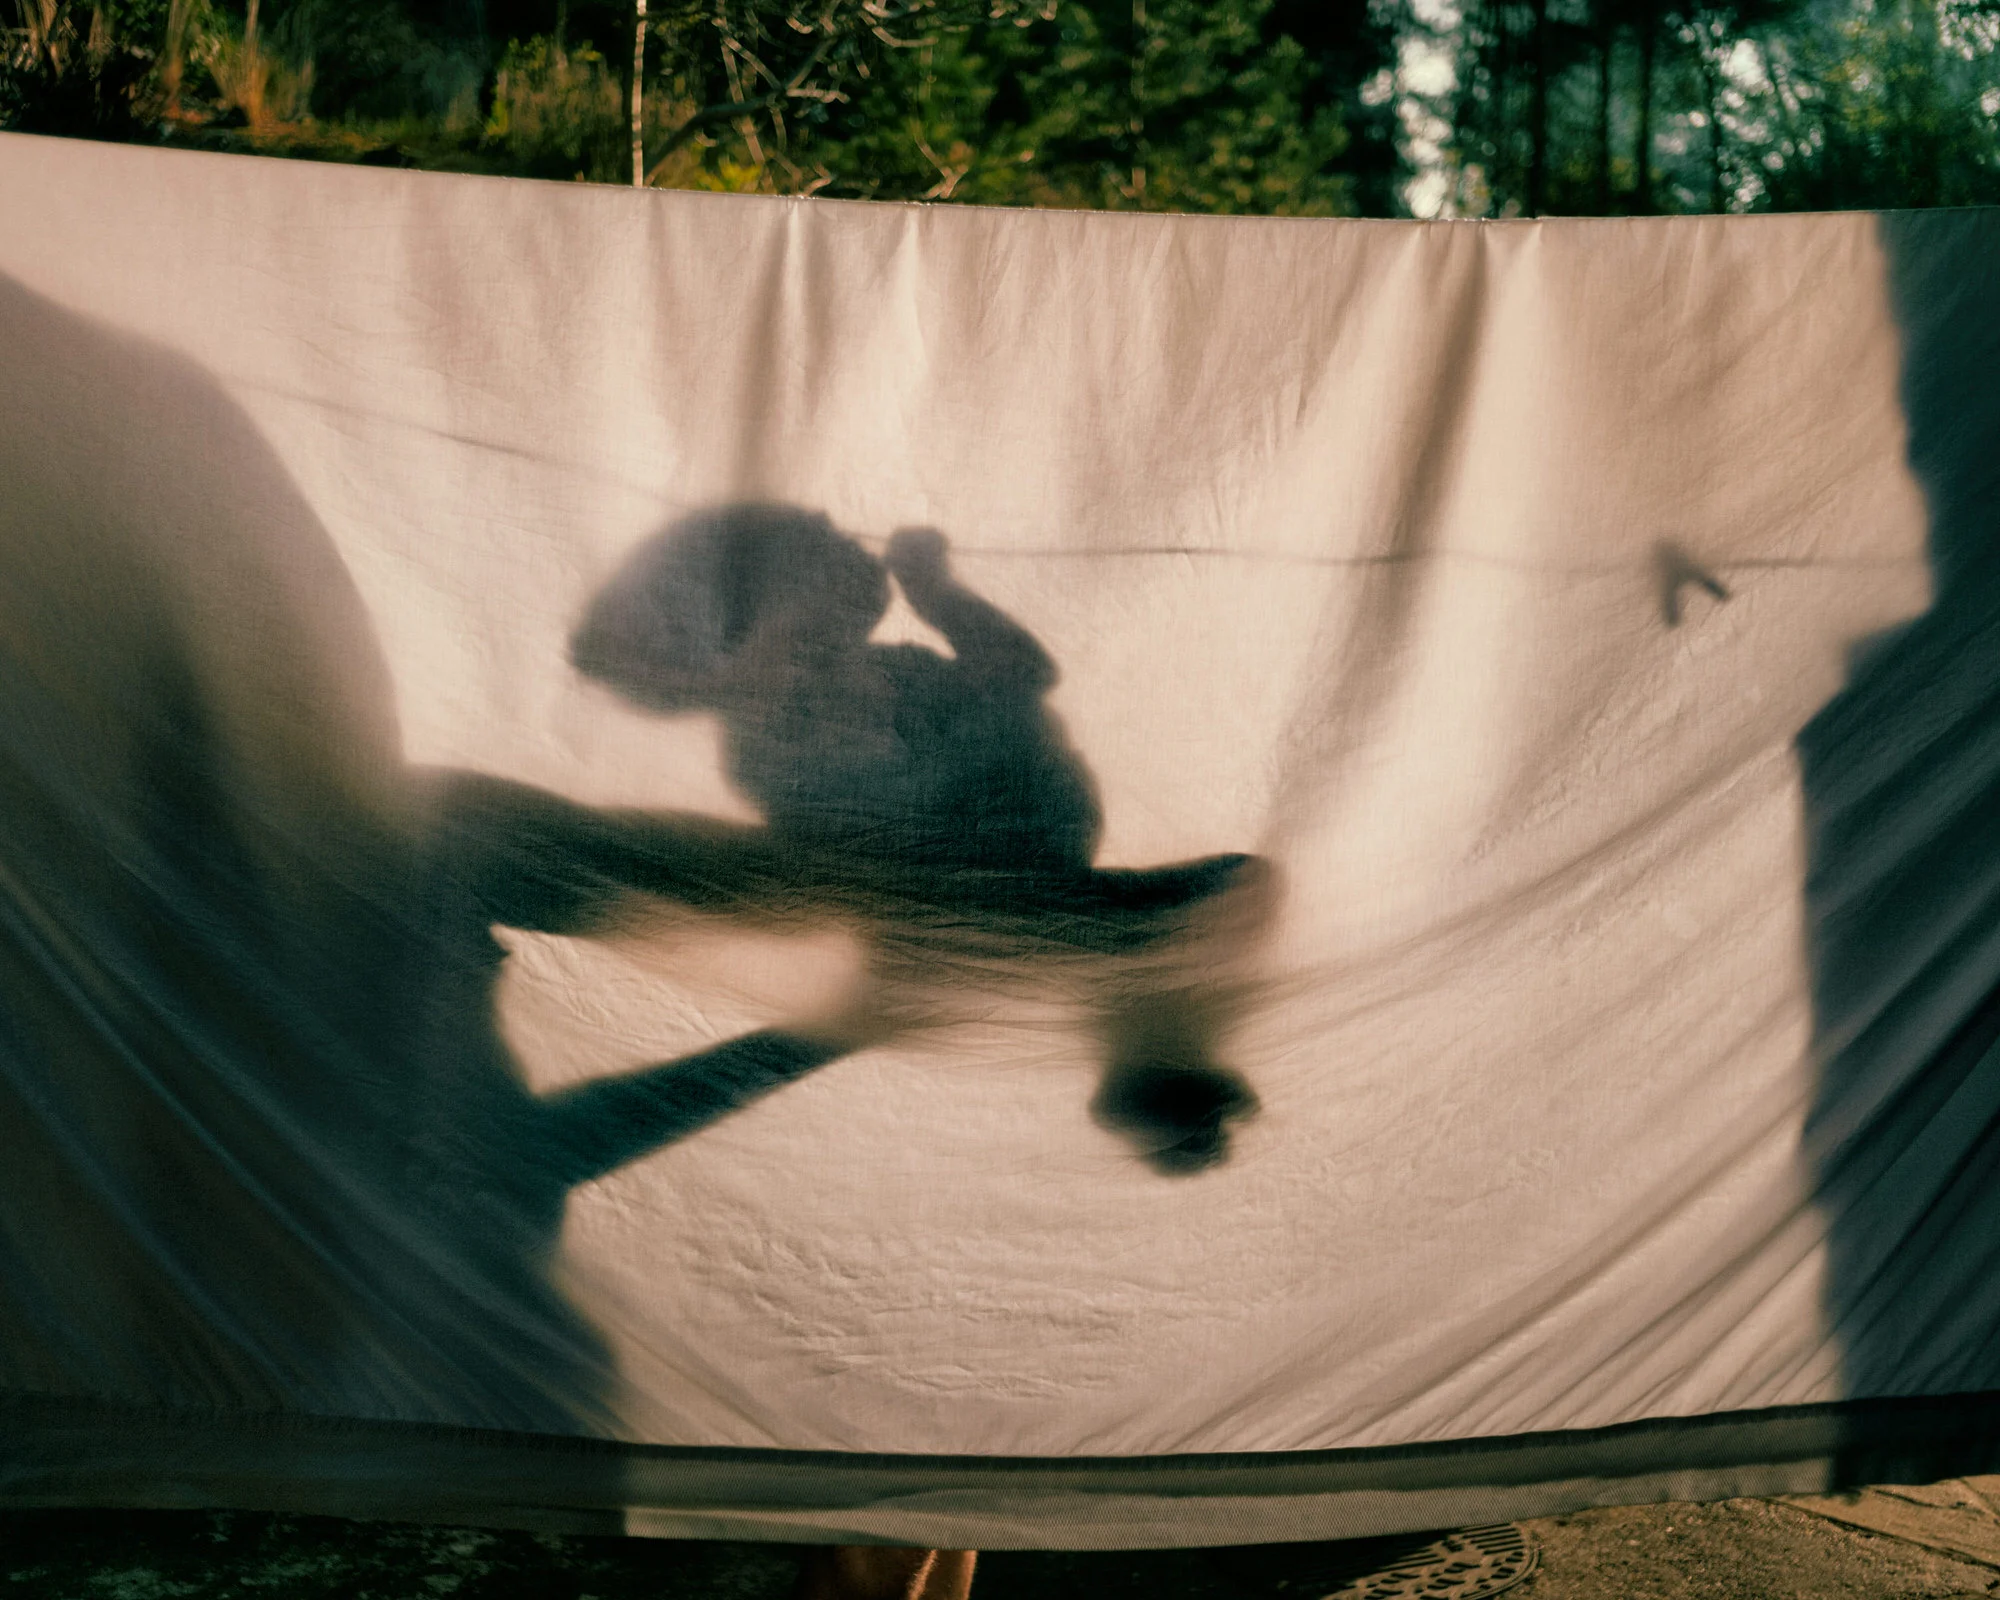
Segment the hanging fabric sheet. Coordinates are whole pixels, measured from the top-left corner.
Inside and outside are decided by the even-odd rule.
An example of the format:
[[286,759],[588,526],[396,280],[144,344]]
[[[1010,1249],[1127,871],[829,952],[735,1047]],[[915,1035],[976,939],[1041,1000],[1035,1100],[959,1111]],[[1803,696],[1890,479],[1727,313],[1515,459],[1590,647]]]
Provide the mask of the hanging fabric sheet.
[[656,1533],[1081,1547],[1318,1538],[1493,1520],[1597,1502],[1771,1491],[1994,1468],[2000,1412],[2000,216],[1979,213],[1448,224],[1057,214],[622,191],[7,138],[0,159],[0,1501],[293,1507]]

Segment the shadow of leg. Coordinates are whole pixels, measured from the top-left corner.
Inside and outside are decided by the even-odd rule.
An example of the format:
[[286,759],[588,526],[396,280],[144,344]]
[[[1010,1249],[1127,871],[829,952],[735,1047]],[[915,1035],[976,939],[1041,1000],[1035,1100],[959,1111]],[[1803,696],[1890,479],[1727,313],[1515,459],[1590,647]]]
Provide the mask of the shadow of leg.
[[541,1104],[547,1122],[543,1147],[567,1184],[583,1183],[696,1131],[847,1053],[848,1045],[762,1030],[701,1053],[632,1074],[593,1082],[546,1097]]
[[1106,1010],[1107,1069],[1090,1109],[1097,1122],[1127,1138],[1154,1169],[1168,1175],[1189,1174],[1220,1163],[1227,1155],[1230,1123],[1256,1111],[1257,1098],[1241,1077],[1216,1063],[1211,1049],[1222,1020],[1220,1001],[1186,990],[1122,997]]
[[870,1546],[838,1546],[813,1549],[802,1560],[794,1600],[968,1600],[977,1552],[926,1550]]

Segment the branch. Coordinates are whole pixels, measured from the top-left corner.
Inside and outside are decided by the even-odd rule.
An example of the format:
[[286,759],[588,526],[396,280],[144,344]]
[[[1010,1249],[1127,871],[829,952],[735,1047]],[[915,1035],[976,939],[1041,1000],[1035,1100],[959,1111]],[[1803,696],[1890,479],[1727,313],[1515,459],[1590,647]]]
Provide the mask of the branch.
[[774,92],[753,99],[710,106],[694,113],[670,134],[659,157],[647,170],[647,180],[649,184],[673,155],[705,127],[743,115],[767,110],[780,96]]
[[787,98],[827,98],[809,94],[803,88],[804,82],[836,42],[835,36],[829,34],[815,49],[786,83],[763,95],[710,106],[695,112],[671,133],[659,156],[647,169],[646,180],[649,185],[671,157],[707,126],[727,122],[743,115],[771,112]]
[[797,92],[815,67],[822,61],[835,42],[838,36],[830,32],[825,35],[788,82],[783,92],[788,96]]
[[[1026,9],[1043,16],[1053,11],[1055,0],[921,0],[796,0],[782,20],[793,33],[818,37],[814,47],[784,81],[748,47],[747,36],[753,35],[761,42],[776,43],[762,24],[743,30],[747,38],[737,38],[731,31],[732,11],[729,0],[710,0],[707,19],[717,30],[731,98],[694,112],[670,133],[646,171],[646,182],[653,182],[669,160],[707,128],[747,116],[774,116],[787,99],[802,99],[830,103],[844,99],[839,86],[844,71],[857,70],[854,48],[912,49],[933,42],[933,37],[904,38],[891,30],[911,22],[929,23],[926,34],[955,30],[961,17],[980,12],[991,18]],[[749,95],[738,75],[739,63],[770,86],[764,93]],[[828,82],[809,88],[809,80],[824,69]],[[940,175],[948,178],[949,167],[939,164]]]

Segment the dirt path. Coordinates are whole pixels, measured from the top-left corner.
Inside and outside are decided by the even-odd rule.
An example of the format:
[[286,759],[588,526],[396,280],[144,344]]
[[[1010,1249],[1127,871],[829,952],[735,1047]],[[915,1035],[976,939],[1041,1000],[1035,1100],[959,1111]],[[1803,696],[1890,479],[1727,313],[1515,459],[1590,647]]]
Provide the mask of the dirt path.
[[[575,1538],[239,1513],[0,1512],[0,1600],[786,1600],[793,1560],[783,1547]],[[1534,1574],[1508,1592],[1519,1600],[1957,1600],[2000,1595],[2000,1477],[1919,1488],[1882,1488],[1845,1496],[1596,1510],[1526,1524],[1540,1551]],[[1420,1539],[1240,1551],[1062,1554],[992,1553],[982,1563],[977,1600],[1303,1600],[1364,1594],[1367,1575],[1409,1559]]]

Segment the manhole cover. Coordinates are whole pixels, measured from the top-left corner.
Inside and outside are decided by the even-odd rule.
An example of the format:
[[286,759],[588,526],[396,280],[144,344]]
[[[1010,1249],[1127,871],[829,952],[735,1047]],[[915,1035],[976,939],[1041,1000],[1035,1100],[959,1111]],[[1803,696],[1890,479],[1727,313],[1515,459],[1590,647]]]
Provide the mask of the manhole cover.
[[1460,1600],[1496,1595],[1520,1583],[1534,1568],[1537,1549],[1525,1530],[1514,1523],[1450,1532],[1376,1572],[1348,1580],[1338,1588],[1323,1592],[1322,1600]]

